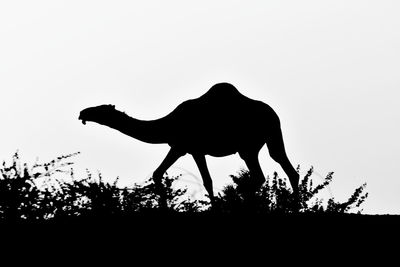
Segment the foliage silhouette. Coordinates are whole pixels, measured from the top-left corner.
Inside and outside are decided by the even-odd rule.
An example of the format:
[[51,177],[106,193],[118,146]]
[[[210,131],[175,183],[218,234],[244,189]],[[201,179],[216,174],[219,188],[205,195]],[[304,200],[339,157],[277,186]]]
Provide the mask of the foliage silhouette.
[[[299,184],[300,194],[300,210],[294,209],[294,200],[290,185],[285,178],[281,178],[276,173],[264,183],[262,187],[253,194],[249,193],[248,187],[251,182],[250,172],[246,170],[240,170],[237,175],[231,175],[233,183],[226,186],[215,199],[215,205],[211,208],[210,201],[191,199],[187,193],[187,188],[178,188],[175,182],[181,177],[165,175],[162,181],[167,205],[166,210],[160,206],[160,196],[153,178],[148,179],[144,183],[122,188],[117,186],[118,178],[111,183],[104,181],[100,173],[95,178],[88,170],[84,179],[76,179],[72,168],[70,158],[80,153],[70,154],[58,157],[50,162],[41,164],[35,163],[30,169],[26,163],[22,164],[18,152],[13,155],[11,164],[3,163],[0,169],[0,218],[1,222],[36,221],[62,221],[79,218],[123,218],[146,214],[241,214],[245,213],[266,214],[293,214],[297,212],[311,214],[343,214],[359,208],[369,195],[365,191],[366,183],[357,188],[348,200],[342,203],[331,197],[325,200],[318,197],[318,193],[327,188],[333,179],[333,173],[329,173],[322,183],[315,185],[311,178],[314,168],[310,168]],[[57,173],[63,174],[62,178],[57,177]]]
[[65,160],[80,153],[76,153],[58,157],[50,162],[41,164],[36,163],[30,168],[26,164],[21,164],[18,152],[12,156],[12,163],[8,166],[4,160],[0,172],[0,218],[7,221],[34,220],[47,219],[52,212],[52,200],[53,196],[48,189],[41,190],[36,182],[42,178],[49,178],[60,172],[65,172],[64,168],[72,164],[72,162],[65,162]]
[[[300,197],[300,210],[295,209],[295,200],[286,179],[279,177],[276,171],[263,185],[254,195],[249,195],[247,189],[248,183],[251,183],[250,173],[246,170],[240,170],[237,175],[230,175],[234,183],[225,187],[222,191],[218,198],[218,206],[220,212],[227,213],[255,212],[260,214],[283,213],[322,213],[339,214],[348,213],[354,209],[358,209],[366,199],[369,193],[364,192],[366,187],[365,183],[356,189],[347,201],[343,202],[338,201],[332,196],[325,201],[317,195],[329,186],[333,179],[333,172],[328,173],[323,182],[319,184],[315,185],[311,177],[313,173],[313,168],[312,166],[300,181],[299,185]],[[361,213],[362,209],[357,212]],[[299,166],[297,170],[299,173]]]

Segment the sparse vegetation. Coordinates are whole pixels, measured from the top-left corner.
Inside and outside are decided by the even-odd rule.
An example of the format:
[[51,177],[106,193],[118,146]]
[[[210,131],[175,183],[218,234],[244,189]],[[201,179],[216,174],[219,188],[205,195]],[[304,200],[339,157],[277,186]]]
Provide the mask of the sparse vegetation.
[[[365,191],[366,183],[357,188],[347,201],[343,202],[339,202],[332,196],[327,199],[319,198],[319,193],[327,188],[331,183],[333,179],[333,171],[327,175],[322,183],[315,184],[311,177],[313,173],[313,167],[311,167],[305,175],[301,178],[299,186],[300,192],[300,205],[299,209],[295,208],[294,201],[291,189],[287,179],[279,177],[276,171],[272,177],[267,177],[266,181],[262,187],[254,194],[249,195],[246,189],[251,180],[250,173],[246,170],[242,170],[236,175],[230,175],[234,183],[225,187],[219,196],[218,201],[218,205],[222,212],[228,213],[243,212],[255,212],[261,214],[286,213],[322,213],[341,214],[353,211],[361,213],[360,207],[369,195]],[[299,166],[297,170],[299,173]]]
[[[21,162],[19,155],[15,153],[10,164],[3,162],[0,171],[0,220],[4,222],[31,221],[46,221],[94,217],[111,218],[123,216],[135,216],[139,214],[160,214],[159,196],[156,192],[154,181],[150,179],[142,184],[136,184],[129,188],[121,188],[117,185],[118,179],[111,183],[105,182],[100,173],[96,178],[88,170],[85,178],[76,178],[72,168],[71,158],[79,153],[61,156],[47,163],[40,164],[36,163],[31,167]],[[294,208],[290,187],[284,178],[279,177],[276,173],[270,177],[260,190],[251,195],[245,191],[246,185],[251,178],[248,170],[242,170],[236,175],[232,175],[233,184],[227,185],[217,197],[216,202],[216,208],[211,211],[215,214],[237,214],[249,212],[260,214],[288,214],[297,212]],[[339,202],[332,197],[324,200],[317,195],[332,182],[333,173],[329,173],[321,184],[316,184],[311,178],[314,169],[312,167],[300,181],[301,200],[299,213],[338,214],[348,213],[352,211],[361,212],[360,207],[369,194],[365,192],[366,184],[360,185],[345,203]],[[177,213],[200,213],[205,214],[210,211],[210,202],[192,199],[188,196],[186,188],[176,188],[175,183],[181,176],[170,177],[166,175],[163,180],[167,201],[167,210],[161,212]]]

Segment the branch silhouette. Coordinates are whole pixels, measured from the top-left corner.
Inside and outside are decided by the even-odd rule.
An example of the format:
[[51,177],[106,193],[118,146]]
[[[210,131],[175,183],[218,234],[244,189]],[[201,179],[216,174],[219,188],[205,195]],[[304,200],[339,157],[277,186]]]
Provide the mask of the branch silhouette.
[[[3,163],[0,169],[0,220],[4,222],[31,221],[67,221],[73,219],[83,220],[100,218],[109,219],[134,218],[141,215],[190,214],[261,214],[295,214],[299,212],[303,214],[345,214],[354,211],[361,213],[360,207],[369,195],[365,191],[366,185],[364,184],[357,188],[347,201],[343,202],[338,201],[331,197],[327,199],[319,198],[318,193],[326,188],[332,181],[332,173],[328,174],[323,182],[315,185],[311,182],[313,168],[301,179],[300,196],[305,196],[301,201],[301,210],[294,209],[292,190],[288,183],[286,178],[281,178],[276,173],[270,178],[253,194],[248,193],[248,183],[253,179],[250,172],[244,169],[231,176],[233,183],[226,186],[215,198],[215,204],[212,209],[209,201],[193,199],[187,194],[187,188],[178,188],[175,182],[180,179],[180,175],[172,177],[165,175],[162,181],[165,189],[166,209],[160,206],[157,188],[153,177],[141,184],[136,184],[131,187],[118,187],[118,178],[111,183],[105,181],[100,173],[95,178],[88,170],[84,178],[76,178],[69,160],[78,153],[59,157],[47,163],[41,164],[36,163],[31,169],[26,163],[21,163],[18,152],[13,156],[10,164]],[[62,173],[65,177],[59,178],[57,173]]]

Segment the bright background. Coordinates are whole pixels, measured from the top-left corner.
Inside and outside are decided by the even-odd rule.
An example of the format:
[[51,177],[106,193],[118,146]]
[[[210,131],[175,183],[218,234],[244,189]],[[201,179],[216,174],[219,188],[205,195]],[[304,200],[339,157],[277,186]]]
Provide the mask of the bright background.
[[[118,175],[122,186],[146,180],[168,152],[168,145],[149,145],[130,138],[108,128],[93,124],[83,126],[77,119],[80,110],[86,107],[109,103],[135,117],[142,119],[154,119],[165,115],[183,101],[200,96],[216,83],[224,81],[232,83],[245,95],[268,103],[280,116],[288,154],[294,165],[300,164],[305,172],[311,165],[322,178],[330,171],[335,171],[332,194],[343,201],[357,187],[366,181],[370,196],[364,206],[364,213],[400,213],[400,178],[398,172],[400,153],[400,104],[400,2],[380,0],[290,1],[182,1],[72,1],[13,1],[0,2],[0,160],[9,160],[18,148],[24,161],[33,162],[37,156],[41,162],[57,156],[78,151],[83,153],[74,159],[77,172],[88,169],[94,172],[101,171],[106,179],[113,181]],[[221,158],[207,158],[216,189],[230,181],[228,174],[234,174],[245,164],[236,156]],[[187,155],[177,162],[170,172],[200,175],[192,159]],[[265,147],[259,155],[265,175],[271,175],[275,170],[284,176],[282,168],[270,159]],[[196,183],[194,176],[184,174],[183,179]]]

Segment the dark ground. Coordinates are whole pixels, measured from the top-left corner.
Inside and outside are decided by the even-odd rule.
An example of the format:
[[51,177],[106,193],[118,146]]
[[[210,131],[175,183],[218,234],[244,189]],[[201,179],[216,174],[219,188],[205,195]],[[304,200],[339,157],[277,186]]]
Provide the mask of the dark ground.
[[[258,266],[262,262],[261,266],[284,266],[290,262],[299,262],[309,264],[324,265],[333,261],[341,263],[347,262],[349,257],[356,261],[373,258],[388,259],[392,256],[397,257],[400,220],[399,215],[353,215],[349,214],[339,215],[276,215],[262,216],[195,214],[152,215],[148,214],[121,218],[90,218],[56,222],[32,223],[0,224],[1,246],[0,255],[15,255],[10,253],[18,253],[15,259],[33,261],[54,258],[54,263],[67,262],[74,264],[83,262],[79,259],[84,258],[87,265],[102,264],[107,261],[110,266],[123,266],[127,265],[140,266],[152,265],[159,266],[168,266],[180,263],[201,265],[212,262],[219,262],[222,266],[240,262],[247,266]],[[143,264],[138,264],[139,258]],[[359,262],[356,266],[363,266]]]
[[293,236],[305,237],[310,236],[325,236],[327,241],[342,236],[352,236],[356,239],[365,236],[397,236],[400,232],[400,215],[367,215],[351,214],[331,215],[327,214],[315,215],[306,214],[258,215],[187,214],[186,214],[176,213],[167,215],[153,214],[145,214],[126,217],[111,217],[103,218],[99,217],[75,218],[69,220],[34,223],[21,222],[17,223],[0,223],[1,235],[21,236],[36,235],[51,236],[55,239],[59,237],[68,239],[76,236],[124,236],[124,235],[142,239],[151,238],[169,238],[173,236],[182,240],[189,237],[201,239],[208,235],[219,236],[227,239],[244,236],[262,236],[266,237]]

